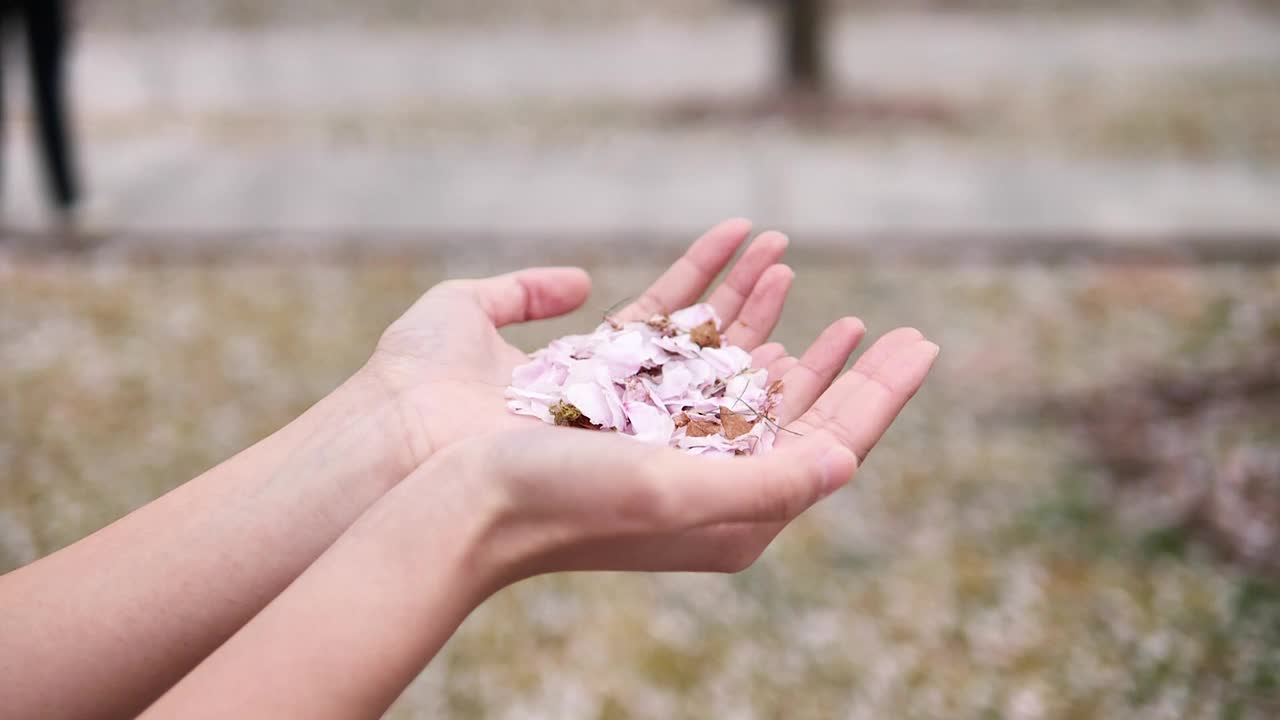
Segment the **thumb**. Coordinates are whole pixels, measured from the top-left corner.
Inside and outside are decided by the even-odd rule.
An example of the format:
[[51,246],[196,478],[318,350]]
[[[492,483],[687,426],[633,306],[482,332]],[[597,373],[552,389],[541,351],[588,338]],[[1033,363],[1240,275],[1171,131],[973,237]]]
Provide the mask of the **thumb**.
[[452,285],[471,294],[496,327],[562,315],[578,308],[586,301],[591,288],[591,279],[583,269],[574,267],[540,267],[526,269],[482,279],[454,281]]
[[857,460],[852,451],[840,444],[813,441],[794,445],[763,456],[744,458],[710,458],[689,456],[681,453],[663,453],[657,468],[657,478],[679,514],[679,524],[693,526],[732,522],[788,522],[847,483],[857,470]]

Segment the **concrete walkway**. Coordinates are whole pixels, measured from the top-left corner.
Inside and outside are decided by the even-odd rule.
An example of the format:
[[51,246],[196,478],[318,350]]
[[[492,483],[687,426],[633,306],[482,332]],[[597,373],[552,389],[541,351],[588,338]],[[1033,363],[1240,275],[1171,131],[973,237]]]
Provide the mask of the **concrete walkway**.
[[[692,99],[746,97],[771,84],[770,28],[760,15],[747,13],[691,25],[649,21],[616,28],[519,26],[413,30],[269,29],[246,32],[198,30],[158,33],[87,32],[81,36],[75,76],[94,223],[123,232],[394,230],[611,233],[631,230],[682,231],[740,213],[799,232],[1078,230],[1142,234],[1218,230],[1280,233],[1280,163],[1238,152],[1199,158],[1080,151],[1076,146],[929,127],[873,127],[864,132],[812,132],[768,121],[707,125],[653,121],[652,107]],[[850,16],[837,27],[834,60],[840,86],[1001,114],[992,121],[1014,127],[1030,118],[1052,125],[1064,88],[1083,87],[1092,111],[1139,97],[1169,79],[1224,71],[1273,77],[1280,67],[1280,25],[1246,16],[1223,14],[1186,20],[1042,19],[914,15]],[[7,135],[6,223],[32,229],[44,223],[25,120]]]

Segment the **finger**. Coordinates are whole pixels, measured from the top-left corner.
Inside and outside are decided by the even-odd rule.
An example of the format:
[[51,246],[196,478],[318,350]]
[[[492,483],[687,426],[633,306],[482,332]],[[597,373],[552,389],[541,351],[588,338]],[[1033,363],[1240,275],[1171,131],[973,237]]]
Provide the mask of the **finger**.
[[799,359],[792,356],[784,356],[768,366],[768,378],[770,382],[776,379],[781,379],[794,367],[799,363]]
[[470,294],[494,323],[495,327],[561,315],[576,309],[584,303],[591,289],[590,277],[583,269],[571,267],[546,267],[526,269],[488,278],[456,281],[445,283],[440,287],[457,287]]
[[783,383],[782,403],[779,414],[779,421],[784,424],[788,423],[802,415],[831,384],[865,334],[865,325],[857,317],[846,317],[837,321],[826,328],[782,379]]
[[839,439],[842,444],[853,451],[861,463],[901,411],[922,385],[939,352],[938,346],[926,340],[920,340],[896,353],[873,371],[865,374],[855,368],[847,374],[861,380],[854,390],[843,399],[833,414],[825,414],[820,411],[805,421],[810,425],[816,424]]
[[732,219],[720,223],[703,235],[633,303],[617,314],[617,319],[621,321],[642,320],[654,314],[666,314],[690,305],[698,299],[731,258],[750,232],[750,222],[744,219]]
[[[898,351],[923,340],[923,334],[914,328],[905,327],[894,329],[880,338],[856,360],[852,368],[833,383],[800,418],[788,424],[788,428],[802,434],[820,429],[818,419],[836,417],[839,406],[861,383],[867,374],[873,372]],[[793,436],[789,434],[778,439],[786,445]]]
[[570,429],[541,427],[512,434],[507,441],[489,449],[488,456],[517,502],[539,503],[549,476],[601,483],[589,518],[610,534],[665,533],[729,522],[786,522],[847,481],[856,469],[856,457],[828,434],[816,434],[785,449],[756,457],[694,456],[673,448],[657,448],[612,434]]
[[863,378],[877,369],[891,357],[903,349],[924,340],[923,334],[915,328],[905,327],[894,329],[880,338],[856,360],[851,371],[840,377],[812,404],[823,416],[831,416],[835,414],[841,402],[861,383]]
[[787,265],[773,265],[765,271],[745,303],[737,319],[724,330],[725,339],[731,344],[750,350],[767,340],[778,321],[794,278],[794,272]]
[[751,352],[752,361],[751,368],[768,368],[774,363],[787,355],[786,349],[781,343],[775,342],[771,342],[759,346]]
[[597,531],[609,536],[665,534],[698,527],[737,522],[755,523],[788,522],[818,500],[844,485],[852,476],[858,464],[853,453],[828,434],[817,434],[780,451],[754,457],[694,456],[673,448],[656,448],[610,434],[580,430],[546,427],[511,433],[507,440],[487,449],[486,456],[503,479],[508,503],[537,505],[545,501],[546,485],[563,481],[598,482],[591,508],[564,508],[574,522],[595,525]]
[[818,440],[794,445],[789,449],[751,458],[695,457],[678,452],[664,453],[649,465],[652,480],[657,485],[669,522],[677,526],[694,527],[729,522],[788,522],[815,502],[844,484],[853,475],[857,461],[849,449],[839,444]]
[[877,369],[867,374],[866,379],[843,403],[838,411],[842,426],[852,426],[855,431],[846,444],[862,462],[905,406],[921,387],[940,351],[939,346],[925,339],[893,355]]
[[855,363],[854,368],[868,372],[873,371],[903,348],[908,347],[924,339],[924,335],[918,329],[910,327],[900,327],[890,331],[883,336],[866,351]]
[[755,239],[732,268],[727,277],[711,295],[708,301],[716,310],[723,325],[727,326],[737,318],[747,299],[766,270],[781,259],[789,243],[789,239],[781,233],[774,231],[762,233]]

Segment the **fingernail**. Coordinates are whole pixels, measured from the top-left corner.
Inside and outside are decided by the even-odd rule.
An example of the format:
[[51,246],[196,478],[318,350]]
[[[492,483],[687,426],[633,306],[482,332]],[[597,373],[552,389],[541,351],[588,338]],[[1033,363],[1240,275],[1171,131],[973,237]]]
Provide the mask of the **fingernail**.
[[822,481],[822,496],[826,497],[845,485],[852,477],[856,469],[856,458],[852,452],[840,445],[827,450],[820,461],[820,469]]

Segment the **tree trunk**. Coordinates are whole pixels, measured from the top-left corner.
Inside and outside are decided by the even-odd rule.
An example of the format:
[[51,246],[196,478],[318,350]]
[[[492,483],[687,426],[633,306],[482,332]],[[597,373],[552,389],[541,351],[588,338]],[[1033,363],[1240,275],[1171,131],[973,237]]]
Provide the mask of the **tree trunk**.
[[825,44],[824,30],[826,15],[826,0],[780,0],[782,7],[780,20],[785,78],[788,89],[812,92],[820,92],[826,83]]

